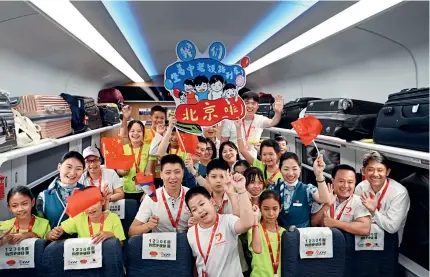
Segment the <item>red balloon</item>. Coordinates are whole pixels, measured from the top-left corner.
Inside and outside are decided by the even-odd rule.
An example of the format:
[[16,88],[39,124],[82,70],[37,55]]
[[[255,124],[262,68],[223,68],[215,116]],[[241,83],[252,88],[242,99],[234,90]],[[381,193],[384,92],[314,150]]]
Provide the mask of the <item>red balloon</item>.
[[179,98],[180,89],[176,88],[174,90],[174,96],[177,98]]
[[241,63],[240,61],[242,67],[245,68],[250,64],[250,59],[248,57],[244,57],[243,59],[242,57]]

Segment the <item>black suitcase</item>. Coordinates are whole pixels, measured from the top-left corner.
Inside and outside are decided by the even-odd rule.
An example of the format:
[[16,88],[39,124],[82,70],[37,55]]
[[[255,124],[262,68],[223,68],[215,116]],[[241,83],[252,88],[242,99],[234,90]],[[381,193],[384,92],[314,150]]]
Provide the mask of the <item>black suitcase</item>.
[[[344,98],[335,98],[331,99],[315,100],[308,102],[308,103],[305,115],[311,115],[319,119],[323,126],[321,135],[334,136],[341,130],[345,123],[345,122],[356,121],[363,117],[368,117],[373,114],[376,115],[383,106],[384,104],[366,101]],[[368,131],[371,135],[372,130]]]
[[378,114],[374,135],[374,142],[380,144],[391,146],[400,147],[414,150],[429,151],[429,88],[423,88],[415,89],[415,88],[388,95],[388,99],[384,106]]
[[292,129],[291,122],[292,122],[296,121],[299,117],[300,112],[305,108],[306,108],[309,101],[315,100],[319,100],[321,98],[308,97],[305,97],[301,98],[297,98],[296,100],[286,103],[283,108],[282,116],[280,121],[276,127],[288,129]]
[[259,104],[258,109],[256,113],[257,114],[265,116],[269,118],[272,118],[274,113],[273,110],[274,97],[270,94],[266,94],[261,92],[259,94]]
[[98,104],[98,107],[100,111],[100,115],[102,120],[103,126],[111,126],[113,125],[121,122],[120,117],[120,115],[118,107],[116,104]]
[[0,90],[0,152],[6,152],[11,150],[17,146],[14,116],[9,99],[8,95]]
[[84,101],[84,106],[86,118],[87,122],[86,123],[89,129],[94,130],[102,127],[103,126],[102,121],[100,114],[99,108],[98,107],[95,103],[94,99],[90,97],[78,96],[74,96],[78,99],[80,99]]

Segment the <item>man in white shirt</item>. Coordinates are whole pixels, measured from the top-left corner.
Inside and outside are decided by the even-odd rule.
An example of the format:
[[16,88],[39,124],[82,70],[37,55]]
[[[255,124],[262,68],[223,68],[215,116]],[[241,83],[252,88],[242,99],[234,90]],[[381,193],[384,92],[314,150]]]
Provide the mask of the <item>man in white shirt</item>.
[[332,180],[333,188],[329,190],[332,197],[330,203],[322,205],[315,202],[313,205],[312,210],[311,222],[312,226],[321,226],[337,228],[354,235],[365,236],[369,235],[371,222],[370,213],[362,204],[359,196],[354,195],[354,191],[356,182],[356,176],[355,169],[349,165],[341,164],[333,168],[332,175],[333,179]]
[[[257,93],[249,91],[242,95],[242,99],[244,100],[246,107],[246,114],[243,120],[243,131],[245,141],[257,143],[260,139],[264,128],[276,126],[280,121],[283,108],[283,98],[279,95],[275,97],[275,101],[273,107],[275,113],[274,117],[270,119],[264,116],[256,114],[259,103],[259,97]],[[233,121],[225,121],[223,128],[221,141],[223,142],[229,140],[237,145],[237,139],[236,128]],[[246,143],[249,153],[255,158],[257,158],[257,150],[253,146],[248,143]]]
[[376,151],[372,151],[364,155],[363,160],[363,166],[362,170],[366,179],[356,186],[355,194],[361,196],[361,200],[363,204],[369,211],[372,217],[372,223],[374,223],[387,232],[393,234],[398,232],[399,240],[399,246],[402,239],[405,224],[410,205],[410,201],[407,190],[399,183],[392,179],[388,178],[390,171],[387,158]]
[[150,232],[185,232],[188,227],[188,221],[191,215],[188,208],[185,204],[185,195],[188,190],[188,188],[182,186],[184,171],[182,160],[178,155],[170,154],[163,157],[160,162],[161,166],[161,177],[164,185],[156,190],[157,202],[155,202],[147,195],[145,195],[135,219],[131,225],[129,231],[129,236],[138,235]]
[[243,276],[238,251],[238,235],[247,232],[252,226],[254,222],[254,218],[251,204],[245,186],[245,178],[239,174],[235,174],[232,179],[232,185],[239,194],[240,212],[240,218],[231,214],[218,214],[213,206],[209,192],[203,187],[196,187],[189,190],[186,195],[186,202],[193,216],[196,220],[197,224],[189,229],[187,236],[190,245],[196,260],[197,273],[199,277],[222,277],[231,276],[238,277]]

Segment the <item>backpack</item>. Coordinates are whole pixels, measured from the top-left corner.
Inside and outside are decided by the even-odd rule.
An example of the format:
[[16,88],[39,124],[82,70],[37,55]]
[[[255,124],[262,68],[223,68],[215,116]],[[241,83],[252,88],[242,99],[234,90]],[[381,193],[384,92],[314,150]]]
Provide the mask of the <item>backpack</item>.
[[69,105],[72,112],[72,120],[71,124],[73,131],[74,134],[79,133],[86,131],[87,127],[86,121],[85,104],[83,99],[80,99],[76,97],[69,94],[63,93],[59,94]]

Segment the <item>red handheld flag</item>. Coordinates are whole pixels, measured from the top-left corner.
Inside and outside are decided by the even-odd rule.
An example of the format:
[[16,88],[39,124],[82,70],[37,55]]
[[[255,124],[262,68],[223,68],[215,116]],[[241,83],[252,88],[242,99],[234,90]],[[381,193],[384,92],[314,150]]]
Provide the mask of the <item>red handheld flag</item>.
[[67,198],[67,204],[66,208],[65,213],[71,217],[74,217],[79,214],[83,212],[87,209],[96,204],[102,200],[102,195],[99,188],[95,186],[91,186],[86,188],[82,190],[76,189],[71,196]]
[[154,202],[158,202],[158,200],[156,194],[156,189],[153,176],[151,175],[146,176],[141,172],[139,172],[136,176],[136,186],[143,190]]
[[196,135],[191,134],[182,132],[178,130],[176,133],[178,141],[179,141],[179,147],[182,152],[185,152],[189,154],[197,154],[196,147],[197,149],[198,143],[198,139]]
[[299,136],[305,146],[311,144],[314,139],[321,133],[323,127],[320,121],[316,118],[310,115],[303,118],[301,118],[291,123],[291,124]]
[[105,159],[105,164],[106,168],[113,169],[118,169],[127,170],[132,168],[134,161],[134,157],[131,155],[124,155],[123,145],[120,137],[111,138],[107,137],[101,138],[102,148],[102,152]]

